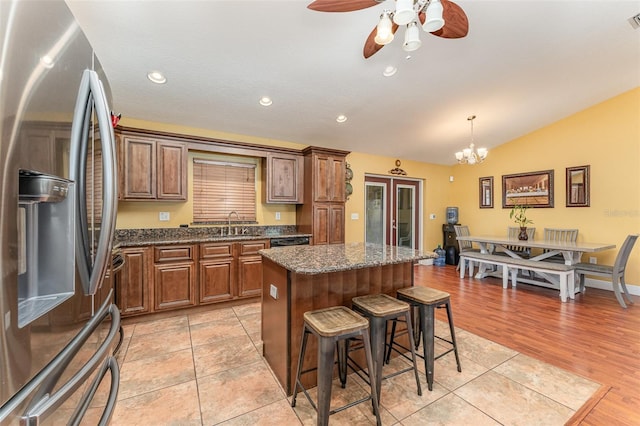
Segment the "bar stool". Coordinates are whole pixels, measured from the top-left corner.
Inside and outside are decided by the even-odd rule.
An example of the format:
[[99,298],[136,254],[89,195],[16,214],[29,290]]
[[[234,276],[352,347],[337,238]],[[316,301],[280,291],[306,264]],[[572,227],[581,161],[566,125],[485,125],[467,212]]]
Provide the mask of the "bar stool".
[[[414,348],[415,344],[411,328],[410,313],[410,305],[404,302],[385,294],[376,294],[356,297],[352,299],[352,308],[369,319],[371,331],[371,344],[373,355],[373,362],[375,370],[375,376],[370,377],[371,383],[375,383],[376,392],[379,398],[381,390],[381,380],[406,372],[413,370],[416,382],[418,395],[422,395],[422,393]],[[387,321],[391,320],[395,320],[402,317],[405,318],[409,332],[409,338],[412,356],[413,366],[393,373],[385,377],[382,376],[382,369],[384,362],[386,339]],[[346,381],[346,375],[340,377]]]
[[[332,410],[330,408],[334,358],[334,354],[339,342],[358,336],[362,338],[369,371],[373,371],[373,366],[369,341],[369,321],[343,305],[318,310],[305,312],[304,317],[303,335],[298,362],[296,379],[291,406],[295,408],[298,388],[301,389],[317,413],[317,425],[327,426],[331,415],[360,403],[371,400],[374,412],[378,426],[381,425],[378,402],[377,389],[372,385],[369,396]],[[317,368],[313,368],[303,371],[303,362],[309,333],[315,335],[318,339]],[[317,370],[318,406],[314,403],[311,397],[300,381],[301,375]]]
[[[421,332],[422,333],[423,343],[423,355],[418,354],[424,361],[428,387],[431,392],[433,387],[434,367],[434,361],[439,358],[453,351],[455,355],[458,373],[462,371],[458,353],[449,294],[443,291],[425,287],[410,287],[397,290],[397,298],[409,303],[413,307],[417,307],[419,312],[418,318],[418,323],[414,330],[414,341],[419,342]],[[451,337],[451,341],[437,336],[435,336],[435,309],[444,306],[446,307]],[[396,321],[394,321],[392,328],[390,341],[385,359],[388,361],[392,349],[398,352],[401,352],[392,346],[397,345],[406,351],[409,349],[394,341],[396,325]],[[435,357],[434,354],[435,337],[452,345],[450,349]],[[411,336],[411,330],[407,326],[407,331]]]

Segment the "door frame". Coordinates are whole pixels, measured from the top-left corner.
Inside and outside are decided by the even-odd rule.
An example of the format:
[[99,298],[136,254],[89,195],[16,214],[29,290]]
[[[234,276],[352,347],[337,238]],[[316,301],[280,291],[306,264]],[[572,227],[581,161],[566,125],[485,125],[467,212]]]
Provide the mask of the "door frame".
[[[387,198],[385,201],[385,220],[386,226],[385,233],[386,243],[391,245],[391,242],[396,240],[396,231],[391,224],[391,219],[395,217],[395,201],[397,184],[402,184],[403,181],[417,186],[417,196],[418,200],[415,204],[415,221],[417,226],[416,233],[416,249],[422,250],[423,244],[424,216],[424,179],[403,177],[398,177],[369,173],[365,173],[364,181],[365,189],[364,187],[365,196],[363,200],[365,217],[364,224],[364,234],[366,237],[366,228],[367,224],[366,215],[366,187],[367,183],[372,183],[386,185],[386,190]],[[390,212],[393,216],[389,217]]]

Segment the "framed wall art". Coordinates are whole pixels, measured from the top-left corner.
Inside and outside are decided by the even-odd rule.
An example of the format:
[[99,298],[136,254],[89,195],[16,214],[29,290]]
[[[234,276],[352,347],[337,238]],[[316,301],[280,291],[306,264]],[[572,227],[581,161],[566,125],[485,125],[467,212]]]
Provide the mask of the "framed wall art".
[[494,208],[494,198],[493,175],[488,177],[479,177],[479,208]]
[[570,167],[566,168],[566,207],[590,207],[590,166],[588,165],[582,166]]
[[510,208],[516,205],[541,208],[554,207],[554,170],[546,170],[542,171],[504,175],[502,177],[502,208]]

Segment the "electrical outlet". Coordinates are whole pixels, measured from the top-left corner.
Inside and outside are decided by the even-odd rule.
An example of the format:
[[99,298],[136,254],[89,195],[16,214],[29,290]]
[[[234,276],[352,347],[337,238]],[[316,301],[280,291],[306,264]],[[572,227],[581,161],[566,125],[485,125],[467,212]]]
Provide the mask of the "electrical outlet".
[[169,221],[170,219],[170,213],[168,212],[159,212],[159,220],[162,221]]
[[270,296],[274,299],[278,299],[278,290],[276,286],[272,284],[270,284]]
[[597,258],[595,257],[589,257],[589,263],[592,264],[597,264]]
[[281,213],[279,212],[275,212],[275,220],[279,220],[277,221],[281,220]]

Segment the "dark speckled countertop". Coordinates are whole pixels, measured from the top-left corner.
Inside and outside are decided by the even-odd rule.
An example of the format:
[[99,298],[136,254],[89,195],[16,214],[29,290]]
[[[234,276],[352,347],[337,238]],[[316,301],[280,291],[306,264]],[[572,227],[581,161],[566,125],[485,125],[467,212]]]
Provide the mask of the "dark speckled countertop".
[[262,226],[246,227],[247,235],[221,235],[221,229],[228,227],[222,226],[220,227],[206,227],[139,229],[120,229],[116,230],[114,244],[119,244],[120,247],[130,247],[156,245],[177,244],[196,244],[210,242],[244,241],[289,237],[311,236],[311,234],[300,233],[296,231],[295,226]]
[[362,243],[350,243],[346,244],[334,244],[328,245],[283,247],[260,250],[260,254],[277,264],[293,272],[304,274],[314,274],[334,272],[365,268],[373,266],[408,262],[437,257],[435,253],[428,251],[424,251],[401,247]]

